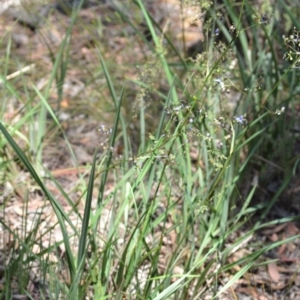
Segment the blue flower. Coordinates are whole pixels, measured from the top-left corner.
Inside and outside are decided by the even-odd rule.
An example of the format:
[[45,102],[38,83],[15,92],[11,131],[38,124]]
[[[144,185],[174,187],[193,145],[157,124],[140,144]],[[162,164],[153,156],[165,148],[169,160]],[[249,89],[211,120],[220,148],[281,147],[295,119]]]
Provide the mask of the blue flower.
[[238,123],[242,124],[242,125],[247,123],[247,121],[243,115],[238,116],[234,117],[235,121]]

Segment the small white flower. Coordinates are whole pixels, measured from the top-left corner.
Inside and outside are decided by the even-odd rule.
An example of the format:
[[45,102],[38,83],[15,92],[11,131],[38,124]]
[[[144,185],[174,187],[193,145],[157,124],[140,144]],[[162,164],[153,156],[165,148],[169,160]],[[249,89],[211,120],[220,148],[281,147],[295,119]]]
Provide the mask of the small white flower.
[[219,83],[222,91],[225,91],[225,85],[223,81],[219,78],[213,80],[218,83]]

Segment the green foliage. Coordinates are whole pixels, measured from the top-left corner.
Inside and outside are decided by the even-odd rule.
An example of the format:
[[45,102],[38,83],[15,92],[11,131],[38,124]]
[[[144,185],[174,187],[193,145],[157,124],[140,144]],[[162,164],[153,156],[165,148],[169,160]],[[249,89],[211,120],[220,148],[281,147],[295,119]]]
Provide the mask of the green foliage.
[[[204,51],[193,57],[185,58],[154,20],[141,0],[129,2],[139,14],[151,36],[151,41],[147,40],[136,25],[120,7],[116,7],[121,20],[131,26],[140,36],[144,47],[151,52],[139,66],[140,73],[136,80],[117,82],[117,72],[103,54],[105,49],[95,41],[99,63],[97,76],[105,80],[105,99],[109,98],[114,115],[111,129],[103,125],[99,126],[99,135],[105,136],[105,141],[95,151],[87,184],[82,176],[79,189],[84,191],[76,204],[61,185],[42,164],[44,138],[50,128],[47,117],[63,137],[75,166],[79,171],[79,165],[62,123],[58,117],[63,97],[63,85],[70,63],[71,32],[78,17],[79,10],[72,10],[71,22],[64,39],[52,61],[53,65],[46,88],[42,90],[35,85],[28,87],[25,78],[23,88],[25,96],[7,78],[7,69],[1,75],[3,105],[0,122],[1,140],[0,183],[13,182],[19,170],[26,170],[31,184],[37,185],[46,203],[50,203],[58,222],[43,233],[51,235],[57,223],[62,236],[62,242],[43,246],[38,229],[42,221],[40,215],[36,215],[34,225],[20,234],[12,230],[6,219],[0,220],[3,230],[9,232],[18,244],[8,258],[5,267],[5,284],[1,297],[12,298],[10,282],[16,280],[20,294],[30,294],[27,290],[32,262],[36,262],[43,282],[41,297],[56,299],[203,299],[208,295],[215,300],[228,290],[237,280],[263,263],[261,256],[272,249],[299,237],[295,236],[285,240],[258,246],[251,245],[251,237],[260,229],[274,223],[294,221],[294,217],[266,222],[267,214],[283,195],[294,175],[299,159],[289,146],[296,139],[289,131],[286,112],[296,104],[298,95],[299,39],[298,23],[283,39],[280,35],[281,29],[276,19],[277,11],[283,7],[286,14],[293,16],[288,7],[280,0],[272,12],[266,4],[261,9],[246,0],[236,5],[227,0],[213,7],[209,1],[202,1],[201,7],[207,14],[204,28],[206,37]],[[261,201],[258,192],[267,180],[271,181],[280,177],[280,185],[268,201]],[[19,117],[8,121],[4,117],[10,99],[16,99],[22,107],[18,112]],[[228,258],[240,247],[254,247],[255,251],[232,263]],[[70,209],[66,211],[61,202],[48,188],[49,180],[55,186]],[[58,97],[56,109],[50,104],[50,91],[54,81]],[[130,87],[136,92],[134,103],[130,105],[125,100]],[[116,155],[117,142],[124,148],[122,158]],[[24,196],[24,216],[28,214],[29,198]],[[139,138],[135,140],[130,134],[131,127],[137,128]],[[233,275],[222,285],[219,278],[225,274]],[[11,58],[8,47],[5,61],[8,66]],[[233,238],[242,229],[247,232],[238,238]],[[10,202],[4,197],[3,210]],[[93,204],[94,193],[97,189],[96,204]],[[37,137],[33,142],[30,138],[30,133]],[[91,84],[95,78],[90,78],[85,81]],[[25,196],[30,191],[25,185]],[[80,202],[85,212],[80,213]],[[291,124],[295,121],[289,116]]]

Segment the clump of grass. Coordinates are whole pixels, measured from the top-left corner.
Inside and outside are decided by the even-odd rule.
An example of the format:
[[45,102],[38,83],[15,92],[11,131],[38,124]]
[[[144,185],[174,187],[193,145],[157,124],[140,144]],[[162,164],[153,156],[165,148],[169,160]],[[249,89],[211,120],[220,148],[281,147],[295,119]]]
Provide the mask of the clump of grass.
[[[99,47],[98,59],[115,112],[112,127],[99,124],[99,131],[104,140],[95,151],[88,180],[82,179],[80,185],[84,192],[75,203],[57,180],[42,165],[43,139],[47,131],[46,116],[50,116],[65,140],[75,165],[79,169],[72,147],[55,111],[48,102],[51,83],[57,79],[59,100],[64,96],[60,81],[64,80],[69,61],[70,35],[79,11],[73,12],[71,25],[54,61],[49,83],[43,91],[34,86],[26,98],[21,119],[10,124],[4,117],[4,107],[0,127],[2,133],[2,181],[14,181],[3,173],[3,169],[17,173],[20,169],[30,174],[45,202],[41,210],[51,209],[55,216],[55,222],[42,231],[42,214],[36,213],[33,226],[19,234],[14,231],[6,219],[0,221],[2,226],[17,242],[5,264],[5,284],[1,296],[11,297],[12,291],[10,282],[17,282],[17,287],[12,293],[29,294],[28,283],[36,282],[41,297],[52,299],[64,298],[75,299],[203,299],[207,297],[214,299],[226,294],[237,280],[263,263],[260,257],[266,252],[298,237],[259,246],[251,245],[251,237],[260,229],[274,222],[264,219],[294,176],[290,167],[283,170],[285,177],[275,194],[267,202],[257,205],[257,191],[260,187],[260,177],[250,178],[257,163],[262,169],[276,159],[280,161],[280,152],[271,153],[276,147],[276,141],[284,132],[281,128],[284,123],[283,117],[294,95],[284,90],[284,82],[298,62],[298,50],[297,31],[284,40],[293,52],[287,52],[284,58],[293,58],[293,65],[284,70],[281,66],[286,61],[277,59],[277,49],[273,43],[272,28],[263,16],[255,23],[254,16],[260,15],[244,0],[239,12],[224,0],[227,15],[221,17],[213,10],[207,25],[206,51],[185,61],[178,56],[180,67],[171,64],[162,42],[142,1],[138,0],[137,5],[152,37],[152,64],[146,65],[141,77],[134,82],[141,91],[137,97],[140,137],[137,151],[130,151],[132,138],[128,133],[128,125],[121,110],[126,93],[126,82],[119,91]],[[255,250],[232,263],[229,259],[237,249],[251,247]],[[10,97],[20,98],[20,92],[3,78],[3,88]],[[53,183],[68,206],[67,211],[47,184],[48,180]],[[44,235],[56,235],[58,230],[61,237],[45,246],[43,242]],[[31,128],[38,138],[34,145],[26,138],[27,128]],[[24,224],[27,224],[29,198],[24,196]],[[121,140],[124,147],[122,158],[116,155],[117,143]],[[37,268],[40,279],[30,277],[32,268]],[[158,126],[148,126],[147,112]],[[260,215],[249,228],[246,223],[255,215]],[[244,13],[249,17],[253,25],[242,22]],[[32,105],[34,96],[41,102],[37,107]],[[36,158],[27,151],[26,146],[36,152]],[[293,221],[293,216],[275,222]],[[25,186],[23,195],[30,195],[30,190]],[[234,23],[229,25],[224,22],[226,16]],[[246,33],[251,29],[252,39],[248,39]],[[39,123],[38,130],[33,126],[36,119]],[[226,40],[217,41],[221,34]],[[263,37],[264,49],[259,45]],[[237,239],[233,237],[244,231]],[[249,56],[249,47],[254,53]],[[247,177],[251,183],[243,182]],[[4,201],[3,209],[9,204]],[[294,162],[292,169],[298,166]],[[47,179],[40,174],[47,174]]]

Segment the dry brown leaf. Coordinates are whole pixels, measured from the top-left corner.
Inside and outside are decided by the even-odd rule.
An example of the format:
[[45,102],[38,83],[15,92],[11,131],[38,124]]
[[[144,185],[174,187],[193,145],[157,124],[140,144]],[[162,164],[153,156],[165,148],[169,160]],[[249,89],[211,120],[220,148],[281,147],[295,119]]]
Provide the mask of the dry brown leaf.
[[280,258],[280,261],[283,262],[290,263],[295,262],[299,259],[298,258],[288,257],[286,255],[282,255]]
[[291,236],[295,235],[299,233],[299,229],[295,224],[290,222],[291,223],[288,223],[287,231]]
[[276,262],[272,262],[268,264],[268,272],[270,276],[270,277],[273,281],[277,283],[280,279],[280,273],[278,271],[277,264]]
[[287,223],[286,223],[279,225],[275,227],[270,228],[262,231],[262,235],[263,234],[267,236],[274,234],[272,233],[277,233],[283,230],[287,225]]
[[279,248],[278,251],[278,255],[281,256],[285,251],[287,247],[286,244],[282,244]]
[[277,234],[275,233],[274,233],[269,237],[272,242],[277,242],[278,240],[279,239]]

